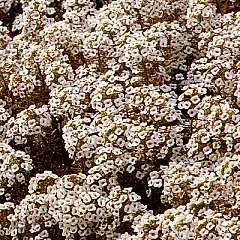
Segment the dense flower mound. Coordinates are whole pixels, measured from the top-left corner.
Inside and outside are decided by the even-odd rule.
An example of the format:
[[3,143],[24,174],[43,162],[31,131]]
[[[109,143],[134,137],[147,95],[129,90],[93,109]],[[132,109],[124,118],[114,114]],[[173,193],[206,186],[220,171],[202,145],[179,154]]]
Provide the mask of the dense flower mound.
[[76,240],[80,239],[121,240],[159,239],[164,240],[231,240],[240,240],[240,83],[240,0],[219,1],[207,0],[15,0],[0,0],[0,239],[7,240]]

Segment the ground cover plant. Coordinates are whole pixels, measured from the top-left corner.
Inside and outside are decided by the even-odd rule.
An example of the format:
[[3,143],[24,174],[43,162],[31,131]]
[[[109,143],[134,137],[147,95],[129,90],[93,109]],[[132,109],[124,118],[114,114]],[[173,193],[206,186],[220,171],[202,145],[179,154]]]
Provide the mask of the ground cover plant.
[[0,0],[0,240],[79,240],[148,240],[152,239],[171,240],[240,240],[240,31],[240,0],[114,0],[110,1],[84,0]]

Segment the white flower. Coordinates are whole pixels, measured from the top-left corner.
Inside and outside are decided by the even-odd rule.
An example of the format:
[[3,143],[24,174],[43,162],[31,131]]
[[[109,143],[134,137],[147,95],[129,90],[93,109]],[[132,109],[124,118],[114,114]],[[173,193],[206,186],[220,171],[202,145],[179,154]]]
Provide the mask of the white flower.
[[46,127],[50,126],[50,119],[45,118],[41,117],[40,120],[40,125]]
[[17,181],[21,183],[24,183],[25,181],[25,175],[24,177],[23,173],[17,173],[16,176]]

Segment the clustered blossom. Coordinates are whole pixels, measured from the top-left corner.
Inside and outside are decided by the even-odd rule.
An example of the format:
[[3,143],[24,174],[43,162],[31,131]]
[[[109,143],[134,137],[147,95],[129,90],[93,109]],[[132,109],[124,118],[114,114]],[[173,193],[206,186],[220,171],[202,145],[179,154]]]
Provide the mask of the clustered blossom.
[[239,181],[239,155],[235,155],[231,158],[225,157],[220,164],[215,166],[211,163],[206,164],[203,162],[195,162],[191,164],[187,163],[174,163],[170,164],[169,169],[164,169],[158,175],[162,175],[164,183],[163,198],[174,207],[167,210],[162,214],[154,215],[146,213],[141,217],[135,219],[134,228],[134,234],[130,236],[127,232],[118,239],[190,239],[194,238],[205,239],[239,239]]
[[[0,199],[1,203],[4,199],[7,201],[13,200],[11,201],[17,201],[22,194],[18,191],[23,191],[23,187],[30,178],[30,172],[33,168],[32,160],[29,155],[24,152],[20,151],[16,151],[8,145],[2,142],[0,144],[0,162],[1,166],[0,171]],[[12,195],[14,195],[16,199],[12,199]],[[27,190],[25,193],[26,194]]]
[[57,225],[58,232],[55,232],[53,238],[60,234],[68,239],[72,239],[77,232],[79,237],[86,237],[92,233],[96,233],[101,236],[105,236],[110,239],[118,236],[117,230],[122,222],[131,222],[137,214],[146,212],[146,207],[139,202],[140,197],[129,188],[122,189],[118,185],[113,187],[110,191],[104,191],[102,187],[91,184],[86,182],[86,175],[82,174],[78,174],[66,175],[61,178],[50,172],[46,172],[39,174],[30,180],[29,191],[30,195],[23,200],[21,202],[7,218],[11,222],[10,233],[10,237],[27,235],[35,238],[46,238],[53,234],[51,228]]
[[240,86],[240,0],[219,1],[205,0],[6,0],[0,0],[0,238],[5,240],[78,239],[134,240],[159,239],[240,240],[240,184]]

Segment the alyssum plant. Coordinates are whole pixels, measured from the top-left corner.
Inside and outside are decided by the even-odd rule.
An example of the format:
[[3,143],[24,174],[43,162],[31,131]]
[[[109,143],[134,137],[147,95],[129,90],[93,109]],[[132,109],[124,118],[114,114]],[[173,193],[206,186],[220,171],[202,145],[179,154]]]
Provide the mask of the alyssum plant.
[[74,0],[0,0],[0,240],[59,240],[63,239],[136,240],[156,239],[167,240],[214,240],[240,239],[240,112],[240,1],[186,0],[118,0],[108,1]]

